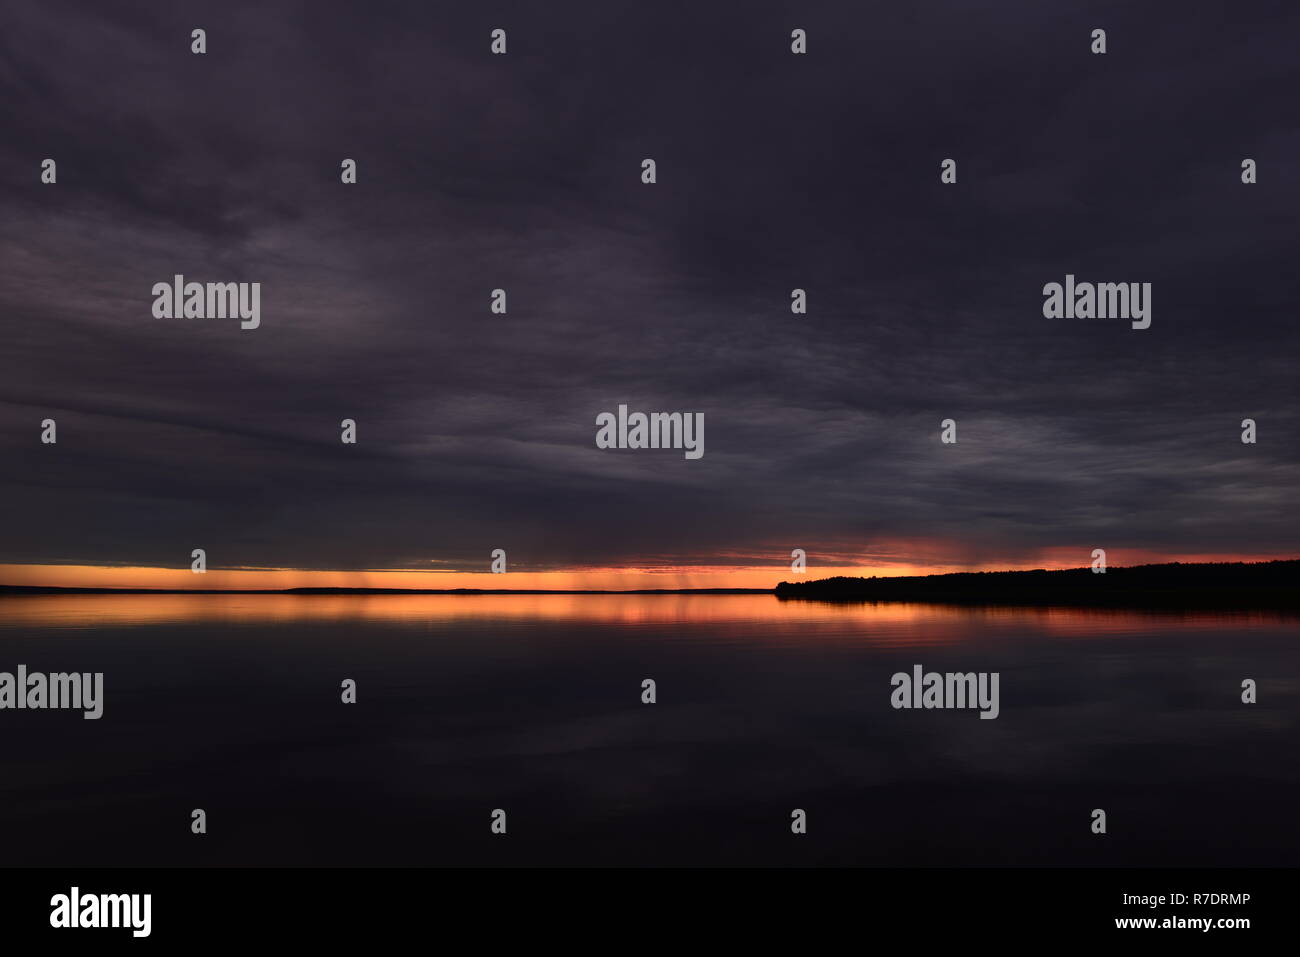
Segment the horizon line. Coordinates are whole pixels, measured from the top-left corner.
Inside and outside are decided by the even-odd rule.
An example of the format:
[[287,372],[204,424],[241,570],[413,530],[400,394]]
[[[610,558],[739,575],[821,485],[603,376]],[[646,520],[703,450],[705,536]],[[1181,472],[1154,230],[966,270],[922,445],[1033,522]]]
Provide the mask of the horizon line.
[[[794,582],[784,580],[768,587],[717,586],[662,588],[482,588],[466,587],[442,588],[355,586],[293,586],[278,588],[229,588],[213,587],[191,588],[91,585],[11,584],[0,581],[0,595],[71,594],[133,594],[184,595],[195,594],[340,595],[344,594],[401,595],[590,595],[705,594],[776,594],[780,587],[841,579],[869,581],[891,581],[936,579],[977,575],[1013,575],[1090,570],[1088,565],[1057,568],[1003,568],[894,575],[855,575],[831,574],[796,578]],[[1110,572],[1129,569],[1163,567],[1197,567],[1219,565],[1264,565],[1291,562],[1300,562],[1300,558],[1270,558],[1251,561],[1174,561],[1108,566]]]

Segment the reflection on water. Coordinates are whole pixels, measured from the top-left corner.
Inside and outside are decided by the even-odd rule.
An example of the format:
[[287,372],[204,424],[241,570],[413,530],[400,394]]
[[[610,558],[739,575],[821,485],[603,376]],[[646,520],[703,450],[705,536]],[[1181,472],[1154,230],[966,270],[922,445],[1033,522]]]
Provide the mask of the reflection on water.
[[[1148,614],[1130,611],[781,601],[769,595],[83,595],[0,598],[0,670],[104,671],[105,714],[98,722],[61,712],[0,711],[0,812],[10,864],[713,863],[1234,865],[1300,863],[1296,621],[1271,614]],[[990,722],[960,711],[893,711],[890,677],[915,665],[938,671],[997,671],[1001,676],[1001,716]],[[499,806],[511,815],[507,839],[492,838],[488,814]],[[189,811],[207,809],[211,835],[189,835]],[[1090,835],[1090,811],[1106,808],[1111,833]],[[789,813],[808,810],[808,835],[789,834]],[[338,700],[343,678],[357,681],[358,704]],[[1244,678],[1258,682],[1259,703],[1240,703]],[[658,703],[640,703],[644,678],[657,681]]]
[[[1083,634],[1221,627],[1224,623],[1251,624],[1288,621],[1286,613],[1202,611],[1142,613],[1124,609],[1015,606],[976,607],[898,602],[844,603],[778,599],[768,594],[722,595],[660,594],[446,595],[300,595],[271,593],[263,594],[110,594],[21,596],[0,598],[0,627],[95,628],[126,625],[222,623],[265,624],[311,621],[340,621],[410,623],[464,620],[538,620],[620,624],[762,622],[767,627],[814,628],[824,623],[832,633],[841,630],[899,638],[909,634],[924,644],[934,640],[933,633],[950,629],[959,634],[973,622],[1027,624],[1050,633]],[[932,635],[917,634],[918,626]]]

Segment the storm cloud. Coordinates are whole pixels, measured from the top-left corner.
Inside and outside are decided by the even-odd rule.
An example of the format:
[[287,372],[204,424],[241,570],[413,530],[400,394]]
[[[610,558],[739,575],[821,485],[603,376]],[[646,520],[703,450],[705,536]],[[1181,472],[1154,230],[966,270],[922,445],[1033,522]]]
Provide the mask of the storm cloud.
[[[476,567],[500,544],[517,567],[787,561],[790,547],[851,556],[880,555],[901,539],[936,543],[971,564],[1078,544],[1181,553],[1291,554],[1297,541],[1296,238],[1300,177],[1296,4],[952,2],[656,5],[605,1],[555,4],[287,3],[12,3],[0,39],[0,323],[1,562],[185,564],[197,544],[221,564],[331,568]],[[595,416],[618,407],[704,413],[707,454],[597,449]],[[178,273],[198,281],[261,283],[261,325],[154,318],[150,288]],[[1044,318],[1042,287],[1070,273],[1087,280],[1152,283],[1153,324]],[[488,34],[506,28],[510,52],[493,57]],[[508,290],[508,315],[488,312],[493,288]],[[341,419],[357,420],[358,445],[339,443]],[[58,160],[57,186],[39,182],[43,158]],[[58,445],[38,441],[45,417],[58,420]],[[793,288],[807,289],[808,315],[790,313]],[[942,419],[957,420],[958,444],[939,443]],[[793,28],[808,31],[808,55],[790,53]],[[339,183],[343,158],[357,160],[357,185]],[[940,162],[957,159],[958,183],[940,184]],[[1109,52],[1092,55],[1089,33],[1107,29]],[[1244,417],[1258,421],[1258,444],[1239,441]],[[193,28],[207,30],[208,53],[189,52]],[[644,157],[658,162],[658,183],[641,184]],[[1245,157],[1258,162],[1259,183],[1240,182]]]

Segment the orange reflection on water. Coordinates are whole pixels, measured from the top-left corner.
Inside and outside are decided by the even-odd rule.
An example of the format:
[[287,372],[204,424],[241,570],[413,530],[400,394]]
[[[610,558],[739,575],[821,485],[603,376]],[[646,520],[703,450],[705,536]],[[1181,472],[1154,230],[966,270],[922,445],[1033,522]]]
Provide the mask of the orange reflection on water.
[[779,600],[772,595],[580,594],[303,595],[270,593],[262,594],[118,594],[13,596],[0,599],[0,624],[44,627],[71,626],[143,625],[174,622],[284,623],[317,620],[345,620],[391,622],[470,619],[517,620],[574,620],[632,625],[677,622],[716,622],[776,618],[815,619],[860,616],[875,620],[910,621],[933,615],[936,606],[898,604],[875,606],[869,616],[858,606]]
[[1273,623],[1282,619],[1277,614],[1173,613],[1158,614],[1128,610],[1051,607],[981,607],[910,603],[833,603],[780,599],[768,594],[733,595],[635,594],[531,595],[294,595],[270,594],[113,594],[12,596],[0,597],[0,628],[95,628],[181,624],[286,624],[307,622],[446,623],[461,620],[568,622],[597,625],[709,627],[716,638],[762,641],[763,635],[783,634],[810,642],[858,636],[877,644],[949,644],[984,634],[1030,629],[1047,635],[1093,637],[1219,627],[1225,624]]

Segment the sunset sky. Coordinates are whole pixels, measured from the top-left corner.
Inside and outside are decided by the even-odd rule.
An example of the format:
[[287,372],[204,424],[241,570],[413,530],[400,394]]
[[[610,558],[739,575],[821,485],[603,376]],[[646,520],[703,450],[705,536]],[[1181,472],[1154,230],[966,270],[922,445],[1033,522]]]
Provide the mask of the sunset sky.
[[[1295,234],[1300,195],[1300,129],[1275,94],[1299,81],[1300,8],[1291,2],[1235,5],[1221,30],[1138,4],[944,2],[693,6],[670,15],[642,2],[411,5],[361,4],[80,4],[71,30],[56,3],[11,2],[0,42],[0,325],[0,584],[212,588],[311,585],[550,588],[768,587],[790,577],[790,550],[806,549],[809,576],[1087,565],[1092,548],[1106,547],[1109,562],[1295,557],[1300,539]],[[1044,319],[1041,288],[1070,272],[1085,280],[1153,283],[1153,325]],[[705,413],[705,455],[596,448],[596,416],[623,404],[637,410]],[[153,318],[151,286],[178,273],[201,282],[261,282],[262,324]],[[1089,30],[1108,29],[1110,53],[1090,55]],[[507,550],[509,575],[487,575],[492,549]],[[509,54],[489,55],[489,32],[508,29]],[[808,30],[809,55],[790,55],[791,28]],[[943,158],[959,160],[957,185],[939,184]],[[792,288],[808,290],[808,315],[790,314]],[[488,312],[493,288],[508,290],[508,315]],[[358,445],[339,443],[341,419],[357,420]],[[939,443],[940,420],[957,420],[958,444]],[[209,573],[189,573],[191,549],[206,549]],[[43,158],[58,160],[57,185],[39,183]],[[358,184],[339,183],[342,159],[357,159]],[[1259,183],[1240,183],[1242,158],[1258,161]],[[1242,418],[1258,421],[1258,444],[1240,443]],[[657,159],[658,183],[640,183],[642,158]],[[190,30],[202,26],[209,53],[190,54]],[[57,420],[58,444],[40,443],[42,419]]]

